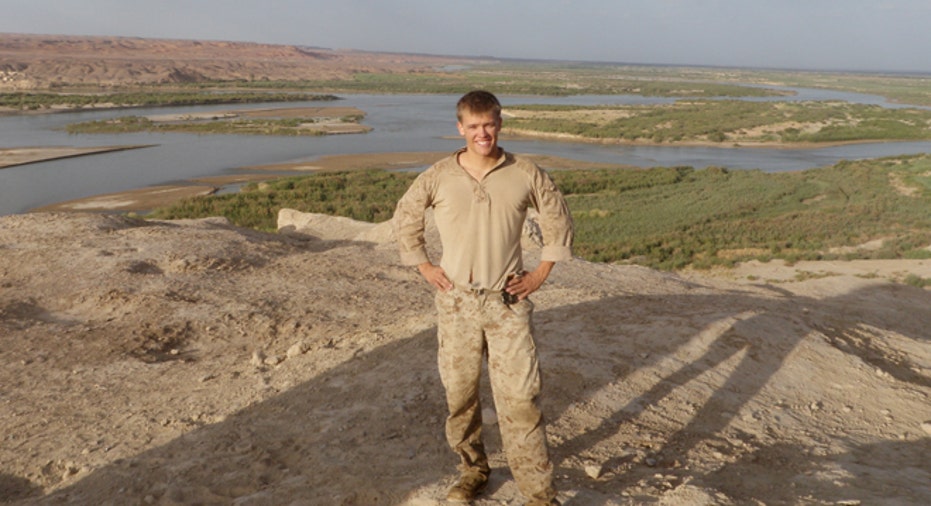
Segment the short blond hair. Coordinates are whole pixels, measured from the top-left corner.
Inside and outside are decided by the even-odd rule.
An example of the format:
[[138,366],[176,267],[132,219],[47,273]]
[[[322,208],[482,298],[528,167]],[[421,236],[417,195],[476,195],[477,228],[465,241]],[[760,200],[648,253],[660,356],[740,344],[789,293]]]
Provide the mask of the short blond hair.
[[463,95],[457,103],[457,120],[462,121],[463,115],[466,111],[477,114],[487,113],[490,112],[500,119],[501,109],[501,105],[495,95],[485,90],[474,90]]

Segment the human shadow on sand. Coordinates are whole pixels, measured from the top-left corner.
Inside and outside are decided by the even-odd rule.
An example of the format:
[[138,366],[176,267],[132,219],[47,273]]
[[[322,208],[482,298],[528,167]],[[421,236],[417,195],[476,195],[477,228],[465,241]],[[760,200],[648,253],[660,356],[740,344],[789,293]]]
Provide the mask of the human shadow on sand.
[[0,473],[0,503],[4,503],[29,497],[40,492],[41,488],[37,486],[27,479],[2,473]]
[[931,497],[931,438],[922,438],[915,441],[888,441],[871,444],[854,445],[847,451],[824,456],[812,455],[809,448],[796,445],[781,443],[760,447],[753,453],[723,467],[703,479],[718,485],[719,489],[733,499],[743,502],[764,498],[767,504],[798,504],[802,502],[814,503],[813,498],[832,504],[876,504],[921,505],[928,504]]
[[[745,405],[758,394],[781,369],[789,355],[806,339],[823,339],[839,351],[853,356],[904,385],[931,395],[931,380],[903,354],[882,348],[871,339],[887,331],[919,343],[929,341],[926,322],[915,316],[925,313],[931,302],[931,292],[904,285],[877,284],[824,300],[797,296],[773,286],[766,287],[772,296],[756,296],[738,291],[727,294],[632,297],[612,300],[601,318],[595,319],[574,307],[554,309],[545,318],[563,321],[578,318],[577,335],[611,336],[609,329],[600,330],[605,317],[617,321],[616,346],[605,346],[598,360],[625,361],[632,367],[619,367],[615,385],[639,370],[653,368],[660,372],[649,389],[638,391],[620,387],[629,397],[595,427],[579,433],[556,447],[555,453],[564,457],[582,454],[614,438],[625,425],[641,426],[642,413],[672,397],[677,390],[703,377],[716,377],[716,388],[687,416],[674,422],[679,424],[653,445],[648,457],[635,463],[636,456],[631,451],[621,451],[601,464],[609,476],[588,482],[607,497],[618,497],[620,493],[661,474],[663,487],[684,483],[726,491],[732,499],[769,501],[775,496],[792,505],[813,490],[784,488],[772,483],[754,490],[747,479],[720,479],[724,474],[706,475],[689,470],[684,457],[703,443],[721,447],[730,444],[723,435]],[[598,384],[578,392],[567,391],[547,404],[557,414],[579,399],[591,399]],[[809,456],[798,448],[792,454],[793,463],[816,464],[830,459]],[[753,435],[731,430],[732,436],[751,449],[763,445]],[[574,340],[574,336],[549,336],[541,347],[568,348],[560,342]],[[569,501],[564,504],[590,505],[606,503],[588,497],[581,501]],[[662,322],[666,335],[656,336],[656,330],[649,330],[650,322]],[[582,471],[569,471],[572,482],[586,482]],[[896,465],[894,460],[874,462],[876,466]],[[650,351],[638,356],[634,350],[643,350],[646,341]],[[864,466],[858,473],[869,476],[871,466]],[[640,343],[624,353],[624,343]],[[931,502],[926,486],[922,502]],[[651,341],[636,333],[654,334]],[[559,364],[559,350],[550,362]],[[557,383],[560,371],[551,371]],[[727,466],[732,474],[740,466]],[[629,321],[640,321],[640,326],[631,326]],[[822,385],[812,391],[824,392]]]
[[[545,380],[545,413],[552,423],[570,415],[572,406],[611,388],[617,388],[617,401],[596,426],[583,427],[552,446],[558,485],[563,490],[589,488],[593,494],[577,494],[565,504],[605,504],[660,468],[677,479],[721,490],[720,474],[737,472],[738,464],[727,465],[716,474],[698,474],[687,467],[675,467],[668,456],[685,454],[703,441],[713,440],[781,368],[788,355],[816,328],[844,352],[865,354],[871,364],[920,389],[927,389],[927,378],[907,372],[908,364],[886,359],[852,338],[863,328],[885,329],[913,339],[927,340],[926,328],[901,315],[931,308],[931,293],[905,286],[877,285],[827,299],[800,298],[774,289],[771,296],[740,292],[612,297],[538,312],[537,321]],[[436,368],[435,330],[429,330],[361,353],[315,378],[227,417],[224,421],[195,430],[163,445],[99,469],[66,488],[22,503],[137,504],[323,504],[346,505],[403,504],[414,490],[448,484],[456,463],[443,438],[444,398]],[[624,466],[627,471],[594,481],[577,468],[565,465],[568,459],[610,441],[624,424],[636,424],[641,413],[700,376],[726,363],[730,366],[715,389],[654,451],[655,464],[635,463],[619,447],[605,467]],[[678,368],[665,368],[653,387],[641,391],[625,383],[625,378],[676,356],[690,346]],[[726,492],[736,498],[756,497],[761,491],[730,479]],[[780,489],[778,497],[789,504],[815,489]],[[803,467],[824,464],[825,457],[794,456]],[[877,298],[895,300],[897,305],[872,305]],[[760,328],[769,329],[763,340]]]

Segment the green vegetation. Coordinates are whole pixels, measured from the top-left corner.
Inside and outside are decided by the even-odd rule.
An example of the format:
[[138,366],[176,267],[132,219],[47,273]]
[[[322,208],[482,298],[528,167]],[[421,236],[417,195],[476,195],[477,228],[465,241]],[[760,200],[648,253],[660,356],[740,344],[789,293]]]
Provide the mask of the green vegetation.
[[[660,269],[701,268],[747,260],[780,258],[791,262],[805,259],[904,258],[931,258],[931,155],[839,163],[830,167],[790,173],[772,173],[714,168],[698,170],[688,167],[562,171],[551,172],[568,199],[576,225],[576,254],[591,261],[635,263]],[[151,214],[152,218],[165,219],[224,216],[241,226],[274,231],[278,209],[285,207],[376,222],[390,219],[395,204],[412,180],[415,174],[375,171],[324,173],[246,187],[242,193],[192,199]],[[879,249],[858,247],[878,239],[883,241]]]
[[787,93],[771,89],[698,79],[654,79],[630,67],[583,64],[563,64],[538,62],[525,64],[489,64],[472,66],[456,71],[425,71],[402,73],[357,73],[347,79],[288,81],[232,81],[220,83],[201,83],[185,85],[190,87],[283,90],[313,90],[330,92],[367,93],[440,93],[459,94],[478,88],[492,89],[500,95],[515,94],[548,96],[629,94],[647,96],[674,97],[758,97],[783,95]]
[[[675,269],[691,265],[700,268],[746,260],[780,258],[791,262],[805,259],[902,258],[931,258],[931,194],[921,181],[931,169],[931,158],[924,156],[841,163],[829,167],[799,172],[766,174],[758,171],[729,171],[722,169],[663,168],[623,173],[643,172],[637,185],[619,171],[599,171],[589,176],[580,173],[554,172],[554,177],[567,194],[577,226],[576,254],[594,261],[628,261],[665,269]],[[894,174],[909,188],[924,188],[911,196],[905,194],[893,182]],[[857,246],[882,238],[883,247],[871,250]],[[584,193],[575,193],[578,177],[585,178]],[[649,173],[658,171],[662,178]]]
[[227,104],[337,100],[336,96],[301,93],[232,92],[156,90],[151,91],[83,94],[71,93],[0,93],[0,107],[6,107],[25,111],[49,108],[56,106],[77,109],[108,106],[129,107],[177,106]]
[[840,72],[792,71],[624,65],[601,63],[586,63],[528,62],[524,63],[489,63],[452,71],[414,72],[403,74],[358,73],[350,79],[293,82],[243,81],[221,83],[199,84],[192,86],[268,89],[320,90],[329,92],[418,93],[460,93],[477,88],[493,89],[500,94],[524,94],[557,96],[591,94],[626,94],[667,97],[728,97],[732,98],[785,95],[791,93],[771,88],[778,86],[830,89],[883,96],[894,102],[926,106],[931,104],[931,77],[910,75]]
[[566,134],[592,139],[643,140],[658,142],[808,143],[895,140],[922,140],[931,138],[931,111],[915,109],[888,109],[877,106],[834,102],[756,102],[736,100],[683,100],[674,104],[647,106],[594,106],[530,105],[509,107],[505,128],[511,130]]
[[925,288],[931,286],[931,279],[918,276],[914,274],[908,274],[904,280],[904,283],[913,286],[920,288]]
[[925,75],[837,72],[823,72],[740,70],[733,70],[728,73],[727,80],[750,83],[755,82],[768,85],[779,85],[821,89],[830,89],[883,96],[893,102],[926,106],[931,106],[931,76]]
[[605,80],[612,77],[643,82],[672,82],[683,88],[685,83],[711,83],[742,86],[754,84],[763,88],[777,86],[838,90],[882,96],[893,102],[926,106],[931,106],[931,75],[813,71],[696,67],[618,65],[608,64],[583,64],[565,65],[566,82],[578,85],[578,80],[572,80],[576,75],[584,75],[586,79]]
[[451,74],[446,73],[396,74],[356,74],[351,81],[331,82],[327,86],[343,91],[447,93],[459,94],[478,88],[493,89],[500,94],[551,96],[582,95],[615,95],[626,94],[665,97],[757,97],[779,95],[776,91],[731,84],[704,82],[647,81],[601,72],[586,72],[577,67],[570,72],[563,69],[549,69],[544,64],[531,68],[497,68]]
[[391,172],[378,170],[348,172],[324,172],[309,176],[283,178],[264,183],[249,183],[238,193],[188,199],[176,205],[156,210],[147,217],[157,219],[174,219],[219,216],[225,216],[237,225],[268,231],[275,230],[278,210],[289,207],[300,211],[344,216],[362,221],[379,222],[391,219],[397,201],[411,183],[416,174]]
[[[865,73],[651,66],[572,62],[489,62],[451,70],[429,70],[400,73],[382,73],[360,72],[346,79],[286,81],[240,80],[135,87],[119,93],[89,93],[89,86],[61,84],[54,87],[58,93],[0,93],[0,106],[24,110],[61,106],[80,108],[106,103],[125,105],[173,105],[229,102],[203,102],[199,99],[216,100],[212,95],[228,95],[275,92],[354,93],[460,93],[477,88],[491,89],[500,94],[522,94],[555,96],[628,94],[667,97],[723,97],[736,98],[784,95],[792,93],[771,88],[781,86],[831,89],[879,95],[896,102],[931,106],[931,76]],[[181,95],[181,102],[163,104],[160,95]],[[259,101],[291,100],[286,93],[272,98],[262,97]],[[195,95],[195,102],[186,102],[185,95]]]
[[[906,103],[931,106],[931,78],[920,76],[702,68],[629,66],[604,64],[491,62],[464,68],[390,74],[358,73],[348,79],[290,82],[236,81],[158,86],[102,94],[60,86],[57,93],[0,93],[0,107],[24,110],[57,107],[144,106],[323,100],[337,97],[307,94],[345,92],[390,93],[458,93],[484,87],[502,95],[603,95],[630,94],[680,98],[674,104],[650,106],[551,107],[541,106],[508,107],[507,129],[587,137],[597,141],[753,143],[808,143],[930,139],[931,112],[918,109],[892,109],[841,102],[767,102],[736,99],[790,94],[766,86],[800,86],[875,94]],[[593,261],[636,263],[658,268],[706,267],[751,259],[896,258],[931,258],[931,155],[840,163],[820,169],[788,173],[680,167],[551,172],[568,198],[577,226],[576,254]],[[376,222],[388,219],[414,174],[373,171],[325,173],[246,186],[241,193],[192,199],[150,215],[156,218],[223,216],[242,226],[274,231],[278,209],[286,207]],[[112,132],[163,129],[205,132],[294,134],[307,119],[258,118],[154,123],[145,118],[129,117],[83,126]],[[914,278],[905,282],[925,287],[929,280]]]
[[[500,95],[525,94],[546,96],[631,94],[635,95],[669,97],[758,97],[786,95],[791,93],[756,85],[750,86],[735,82],[726,82],[713,76],[692,74],[684,69],[672,69],[672,73],[656,74],[658,68],[599,64],[538,62],[518,63],[489,62],[450,70],[437,69],[394,73],[358,72],[347,78],[291,81],[239,80],[151,85],[132,88],[142,94],[173,93],[249,93],[243,90],[258,90],[262,92],[371,93],[445,93],[459,94],[477,88],[491,89]],[[62,94],[88,95],[88,85],[74,85],[62,84],[54,88]],[[679,70],[683,70],[679,77],[673,73]]]
[[[834,102],[767,102],[690,99],[664,105],[634,106],[627,105],[607,106],[531,105],[514,106],[507,109],[505,132],[551,134],[566,134],[599,141],[644,141],[660,143],[726,143],[737,144],[782,143],[816,143],[931,139],[931,111],[916,109],[888,109],[877,106]],[[152,121],[144,117],[130,116],[69,125],[66,130],[71,133],[116,133],[148,131],[266,135],[323,135],[327,133],[324,125],[314,125],[320,118],[299,118],[242,118],[233,116],[202,119],[181,119],[177,121]],[[346,123],[357,123],[361,117],[352,116],[341,119]]]
[[[65,130],[70,133],[125,133],[146,131],[161,132],[180,132],[200,134],[246,134],[250,135],[309,136],[327,135],[327,130],[322,127],[318,128],[314,126],[316,118],[298,118],[276,119],[269,118],[255,119],[243,119],[171,122],[155,122],[145,117],[128,116],[107,120],[99,120],[68,125]],[[358,121],[358,117],[346,118],[346,120]]]

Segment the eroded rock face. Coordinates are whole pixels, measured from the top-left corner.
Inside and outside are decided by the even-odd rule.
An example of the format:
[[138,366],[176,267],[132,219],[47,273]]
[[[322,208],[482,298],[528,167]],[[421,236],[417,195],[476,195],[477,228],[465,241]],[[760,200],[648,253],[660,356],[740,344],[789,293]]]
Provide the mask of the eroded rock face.
[[323,214],[301,212],[291,209],[281,209],[278,214],[277,225],[279,233],[292,234],[300,234],[327,240],[365,240],[380,243],[384,243],[394,240],[393,230],[390,222],[375,224],[353,220],[349,218],[331,216]]

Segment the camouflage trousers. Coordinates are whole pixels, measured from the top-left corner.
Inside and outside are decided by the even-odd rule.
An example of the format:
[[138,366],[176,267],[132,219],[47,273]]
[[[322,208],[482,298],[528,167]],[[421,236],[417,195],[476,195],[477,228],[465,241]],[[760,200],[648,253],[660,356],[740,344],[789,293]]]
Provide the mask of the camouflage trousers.
[[482,439],[482,411],[478,394],[483,358],[487,352],[488,371],[502,439],[509,466],[520,490],[527,498],[549,500],[556,497],[552,484],[553,466],[549,458],[543,419],[537,400],[542,387],[537,354],[532,335],[532,302],[526,299],[509,306],[502,301],[501,292],[455,288],[435,295],[438,314],[438,364],[449,410],[446,426],[447,441],[460,458],[460,471],[476,471],[486,474],[490,471]]

